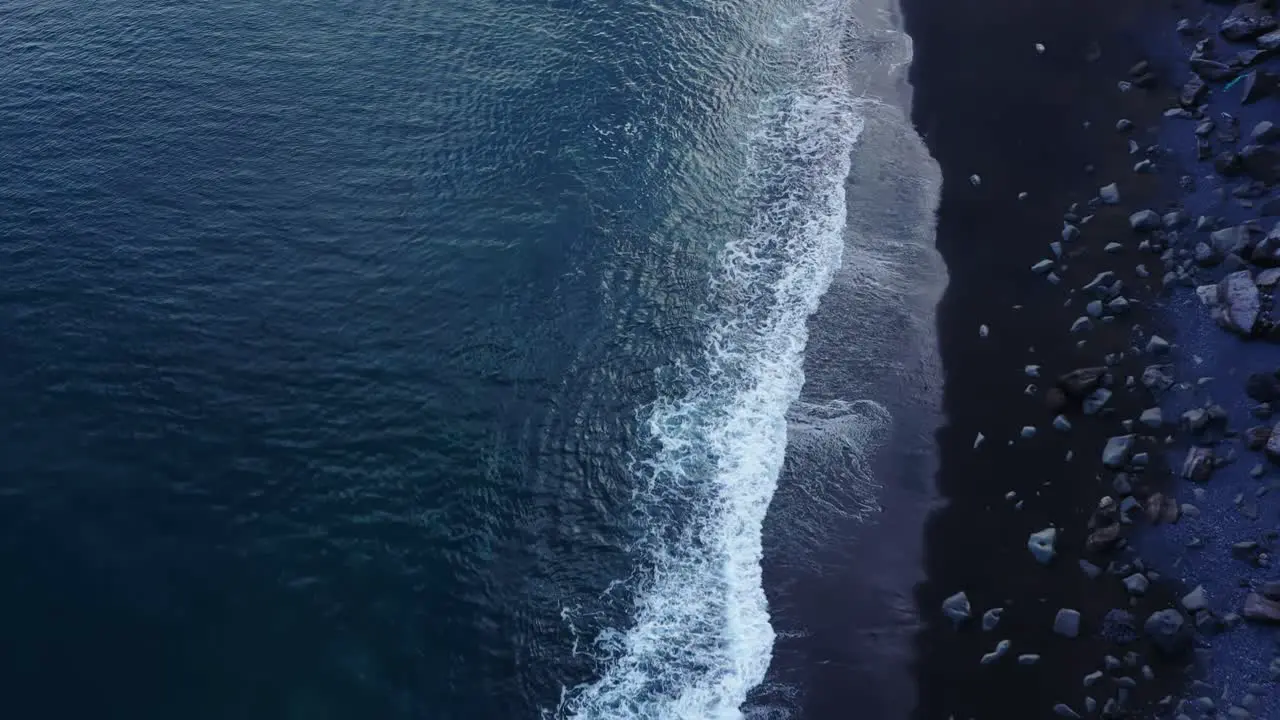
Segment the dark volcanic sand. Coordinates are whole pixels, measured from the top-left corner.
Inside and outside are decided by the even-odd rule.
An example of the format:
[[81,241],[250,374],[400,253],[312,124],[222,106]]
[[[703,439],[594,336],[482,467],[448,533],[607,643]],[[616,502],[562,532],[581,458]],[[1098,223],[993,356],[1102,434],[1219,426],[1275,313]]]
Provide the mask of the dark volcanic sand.
[[[1146,359],[1127,362],[1116,370],[1115,417],[1099,419],[1068,414],[1076,428],[1067,436],[1052,430],[1043,392],[1054,376],[1077,367],[1100,364],[1103,353],[1126,348],[1131,322],[1149,323],[1145,313],[1133,312],[1125,322],[1073,337],[1067,330],[1083,312],[1084,299],[1063,307],[1068,287],[1079,288],[1099,270],[1114,269],[1130,288],[1126,295],[1144,298],[1161,273],[1157,256],[1134,252],[1137,240],[1125,224],[1128,213],[1154,199],[1158,179],[1134,176],[1125,136],[1113,128],[1118,117],[1133,119],[1139,144],[1155,142],[1143,128],[1153,126],[1171,88],[1121,93],[1116,84],[1142,55],[1141,33],[1164,17],[1154,3],[1117,4],[1092,0],[988,0],[958,4],[948,0],[903,0],[907,29],[913,39],[914,120],[944,174],[937,243],[950,272],[950,284],[939,307],[938,332],[944,371],[947,424],[938,434],[940,465],[938,488],[948,505],[929,522],[926,541],[928,579],[916,593],[925,625],[918,639],[918,718],[1048,717],[1055,702],[1066,702],[1083,714],[1082,675],[1100,668],[1103,654],[1138,650],[1157,672],[1156,682],[1140,682],[1134,706],[1176,690],[1179,663],[1158,662],[1143,642],[1120,648],[1096,635],[1105,610],[1130,604],[1118,579],[1089,580],[1077,567],[1090,510],[1109,489],[1110,473],[1100,480],[1099,452],[1107,436],[1121,434],[1120,419],[1134,417],[1151,403],[1145,391],[1123,391],[1124,375],[1139,372]],[[1072,259],[1061,288],[1050,285],[1028,267],[1049,254],[1048,243],[1059,238],[1062,214],[1072,202],[1085,203],[1109,182],[1118,181],[1125,204],[1099,211],[1078,246],[1091,249],[1086,257]],[[1058,558],[1048,569],[1037,565],[1026,548],[1027,535],[1050,525],[1059,527]],[[941,599],[961,589],[968,593],[976,618],[957,632],[938,612]],[[1081,638],[1070,640],[1051,634],[1054,613],[1064,605],[1083,612]],[[1173,590],[1156,584],[1134,611],[1140,624],[1150,611],[1170,606]],[[1008,657],[993,666],[979,666],[979,658],[1005,637],[1014,643]],[[977,616],[992,606],[1007,608],[995,632],[982,633]],[[1126,243],[1125,254],[1105,258],[1099,248],[1111,239]],[[1090,692],[1101,705],[1116,689],[1106,680]],[[1042,661],[1026,668],[1012,661],[1019,653],[1039,653]],[[1130,270],[1140,261],[1153,271],[1152,280],[1139,280]],[[1022,425],[1035,425],[1040,432],[1033,440],[1017,440]],[[1039,381],[1022,375],[1028,362],[1044,367]],[[1003,496],[1012,489],[1027,503],[1020,512]],[[988,438],[979,451],[972,448],[979,431]],[[1028,382],[1040,386],[1036,395],[1022,392]],[[990,326],[990,338],[979,338],[982,323]],[[1075,461],[1063,462],[1067,449],[1075,449]],[[968,177],[980,174],[981,186],[973,187]]]

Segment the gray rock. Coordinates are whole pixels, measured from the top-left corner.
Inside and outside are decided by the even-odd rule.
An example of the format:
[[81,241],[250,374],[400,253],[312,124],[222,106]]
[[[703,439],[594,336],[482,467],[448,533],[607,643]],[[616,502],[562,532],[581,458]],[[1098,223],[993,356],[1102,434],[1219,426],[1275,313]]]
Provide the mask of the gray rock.
[[1254,230],[1250,225],[1236,225],[1211,232],[1209,238],[1214,250],[1223,255],[1232,254],[1247,255],[1255,243],[1253,238]]
[[1206,267],[1212,266],[1221,262],[1221,254],[1214,250],[1214,248],[1207,243],[1202,241],[1196,243],[1193,249],[1193,258],[1197,264]]
[[1115,469],[1123,468],[1127,463],[1132,452],[1135,439],[1133,434],[1117,436],[1109,438],[1102,453],[1102,462],[1108,467]]
[[1109,291],[1116,279],[1115,273],[1112,271],[1099,272],[1089,283],[1082,287],[1082,291],[1105,294]]
[[1124,297],[1118,297],[1109,301],[1106,305],[1107,311],[1114,315],[1122,314],[1128,310],[1130,305],[1129,301]]
[[1070,422],[1064,415],[1058,415],[1052,420],[1053,428],[1061,432],[1068,432],[1073,428]]
[[1101,671],[1095,671],[1084,676],[1083,681],[1084,687],[1091,687],[1094,685],[1104,677],[1104,673]]
[[982,617],[982,627],[984,631],[991,631],[998,625],[1003,613],[1003,608],[997,607],[985,612]]
[[1181,598],[1181,605],[1186,611],[1193,614],[1201,610],[1206,610],[1208,607],[1208,601],[1206,592],[1203,586],[1199,585]]
[[1258,286],[1268,288],[1280,283],[1280,268],[1268,268],[1258,273],[1255,277],[1255,281]]
[[1057,530],[1052,527],[1030,534],[1027,543],[1027,547],[1037,561],[1042,565],[1046,565],[1052,560],[1056,553],[1055,546]]
[[1182,468],[1181,474],[1183,478],[1198,482],[1203,482],[1208,480],[1215,467],[1213,449],[1208,447],[1191,447],[1188,452]]
[[1138,421],[1143,425],[1150,428],[1160,428],[1163,424],[1162,408],[1155,407],[1144,410]]
[[1064,226],[1061,232],[1061,240],[1065,243],[1069,243],[1079,238],[1080,234],[1080,231],[1078,227],[1069,223],[1064,223]]
[[1103,305],[1101,301],[1097,300],[1093,300],[1086,304],[1086,314],[1092,318],[1100,318],[1103,313]]
[[1017,664],[1024,666],[1035,665],[1040,660],[1041,656],[1038,654],[1022,654],[1017,657]]
[[1123,118],[1116,122],[1116,130],[1122,132],[1127,132],[1133,129],[1134,125],[1130,120]]
[[1092,322],[1090,318],[1086,316],[1081,316],[1073,323],[1070,329],[1070,332],[1077,333],[1086,331],[1092,328]]
[[1152,335],[1146,346],[1146,353],[1154,355],[1163,355],[1170,351],[1170,343],[1158,335]]
[[[1280,127],[1270,121],[1264,120],[1257,123],[1252,130],[1250,136],[1252,141],[1261,144],[1269,144],[1280,139]],[[1280,36],[1280,31],[1277,31],[1277,36]]]
[[1146,367],[1142,373],[1141,380],[1143,386],[1155,392],[1165,391],[1172,386],[1174,382],[1174,367],[1170,364],[1160,364]]
[[1268,52],[1273,52],[1280,49],[1280,30],[1276,30],[1267,33],[1257,38],[1256,43],[1259,49]]
[[1114,205],[1120,203],[1120,194],[1118,188],[1115,182],[1099,188],[1099,198],[1106,204]]
[[1264,453],[1274,462],[1280,462],[1280,423],[1277,423],[1273,428],[1264,446]]
[[1132,595],[1139,596],[1144,595],[1149,587],[1149,581],[1146,576],[1141,573],[1135,573],[1124,578],[1123,582],[1128,592]]
[[1190,629],[1181,613],[1173,609],[1167,609],[1151,613],[1143,625],[1144,632],[1156,647],[1166,654],[1176,654],[1187,648],[1191,640]]
[[1237,5],[1219,26],[1219,33],[1229,40],[1238,41],[1250,39],[1277,29],[1277,22],[1266,7],[1256,2],[1245,2]]
[[[1133,173],[1143,174],[1153,173],[1155,169],[1154,164],[1150,159],[1144,159],[1134,164],[1133,169]],[[1137,153],[1137,144],[1130,140],[1131,146],[1131,154]]]
[[1249,593],[1246,598],[1243,609],[1241,614],[1247,619],[1259,622],[1280,623],[1280,603],[1257,593]]
[[1154,210],[1144,209],[1131,214],[1129,218],[1130,225],[1133,230],[1143,232],[1148,232],[1156,230],[1161,227],[1161,218]]
[[1260,298],[1257,286],[1249,269],[1228,274],[1219,284],[1219,295],[1224,305],[1221,322],[1229,329],[1247,337],[1253,334],[1260,311]]
[[1032,266],[1032,271],[1038,274],[1046,274],[1052,271],[1054,265],[1053,261],[1047,259],[1043,259]]
[[971,617],[971,605],[967,596],[964,592],[959,592],[943,600],[942,609],[943,614],[957,624],[961,623]]
[[[1057,377],[1057,384],[1067,395],[1077,398],[1082,398],[1106,382],[1107,370],[1105,366],[1079,368]],[[1280,390],[1278,390],[1278,397],[1280,397]]]
[[1099,387],[1083,400],[1082,407],[1084,414],[1089,415],[1093,415],[1099,413],[1112,397],[1113,393],[1106,388]]
[[1074,638],[1079,635],[1080,615],[1078,611],[1066,608],[1058,609],[1053,625],[1053,631],[1059,635],[1070,638]]
[[1009,650],[1012,643],[1008,640],[1000,640],[993,651],[983,655],[980,661],[981,665],[988,665],[993,663],[1003,657]]
[[1100,576],[1102,572],[1102,568],[1087,560],[1082,559],[1078,561],[1078,563],[1081,570],[1088,578],[1095,579]]
[[1025,426],[1021,429],[1020,434],[1023,439],[1029,439],[1033,438],[1036,434],[1036,428],[1033,426]]
[[1056,715],[1062,717],[1076,719],[1078,720],[1081,716],[1069,706],[1063,703],[1054,704],[1053,711]]
[[1115,254],[1123,251],[1124,247],[1121,243],[1115,242],[1111,242],[1103,247],[1104,252],[1111,254]]

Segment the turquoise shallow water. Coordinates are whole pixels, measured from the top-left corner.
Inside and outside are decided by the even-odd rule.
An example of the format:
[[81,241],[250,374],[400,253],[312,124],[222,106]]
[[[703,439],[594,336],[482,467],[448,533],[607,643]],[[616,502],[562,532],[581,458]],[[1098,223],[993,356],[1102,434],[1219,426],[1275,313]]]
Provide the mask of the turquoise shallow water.
[[770,666],[774,637],[761,574],[763,522],[783,467],[788,409],[800,394],[807,321],[847,255],[845,182],[864,118],[849,48],[855,25],[841,4],[806,0],[638,3],[230,2],[17,2],[0,11],[0,205],[0,572],[8,587],[0,604],[0,684],[16,716],[136,718],[707,718],[736,717]]

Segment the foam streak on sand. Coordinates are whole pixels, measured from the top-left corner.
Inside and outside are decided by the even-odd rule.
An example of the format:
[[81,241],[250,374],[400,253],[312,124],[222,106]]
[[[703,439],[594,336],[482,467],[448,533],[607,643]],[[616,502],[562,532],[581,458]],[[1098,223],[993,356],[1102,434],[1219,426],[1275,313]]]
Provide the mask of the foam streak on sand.
[[761,682],[770,663],[774,636],[762,583],[762,525],[782,467],[787,436],[786,411],[801,393],[807,317],[814,312],[841,260],[846,212],[844,185],[861,122],[849,91],[840,51],[842,13],[835,3],[824,3],[789,21],[785,54],[798,76],[784,97],[766,98],[749,141],[751,160],[743,187],[757,210],[744,233],[724,247],[713,287],[705,354],[696,378],[688,377],[684,396],[659,399],[650,409],[647,424],[657,448],[653,457],[636,465],[642,489],[636,502],[652,517],[644,548],[650,566],[634,587],[636,612],[630,627],[603,633],[596,641],[602,663],[599,680],[569,692],[561,714],[581,720],[643,718],[706,720],[740,717],[749,690]]

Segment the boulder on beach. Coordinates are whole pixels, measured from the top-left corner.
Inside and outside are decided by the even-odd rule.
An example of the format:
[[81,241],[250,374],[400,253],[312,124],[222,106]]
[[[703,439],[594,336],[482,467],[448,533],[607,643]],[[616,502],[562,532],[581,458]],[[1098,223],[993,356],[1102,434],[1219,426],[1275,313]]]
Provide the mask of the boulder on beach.
[[1052,527],[1030,534],[1027,543],[1027,547],[1037,562],[1043,565],[1049,564],[1055,555],[1055,546],[1057,530]]
[[1160,216],[1154,210],[1148,209],[1144,209],[1131,214],[1129,218],[1130,225],[1133,230],[1141,232],[1150,232],[1159,229],[1162,223]]
[[1104,271],[1099,273],[1088,283],[1081,288],[1084,292],[1093,292],[1102,295],[1111,295],[1111,289],[1116,281],[1116,277],[1114,271]]
[[1264,451],[1268,458],[1275,462],[1280,462],[1280,423],[1277,423],[1272,429],[1263,447]]
[[1182,466],[1181,476],[1186,479],[1198,482],[1203,482],[1208,480],[1214,469],[1214,453],[1212,448],[1199,446],[1190,448]]
[[1277,29],[1277,21],[1268,8],[1259,2],[1244,2],[1235,6],[1231,12],[1220,24],[1219,31],[1222,36],[1233,41],[1241,41],[1250,39]]
[[1280,623],[1280,602],[1270,599],[1259,593],[1248,593],[1241,613],[1246,619],[1259,622],[1274,623]]
[[1269,144],[1280,140],[1280,127],[1271,121],[1263,120],[1256,124],[1250,134],[1250,137],[1253,142],[1260,144]]
[[1186,611],[1193,614],[1197,612],[1208,608],[1208,601],[1206,592],[1202,584],[1182,597],[1180,603]]
[[1112,391],[1104,387],[1099,387],[1087,396],[1082,403],[1082,411],[1087,415],[1093,415],[1098,414],[1109,401],[1113,395]]
[[1123,583],[1126,589],[1131,595],[1138,596],[1144,595],[1149,587],[1149,580],[1143,573],[1134,573],[1124,578]]
[[1104,203],[1112,205],[1119,204],[1120,200],[1120,194],[1116,183],[1111,183],[1099,189],[1099,197]]
[[950,596],[944,600],[941,607],[943,614],[957,624],[958,624],[971,617],[971,604],[966,594],[962,591]]
[[982,619],[982,629],[985,631],[991,631],[998,625],[1004,612],[1003,608],[997,607],[990,609],[983,614]]
[[1190,643],[1191,637],[1190,629],[1181,613],[1173,608],[1154,612],[1148,617],[1144,624],[1143,630],[1155,647],[1167,654],[1176,654],[1186,649]]
[[1127,463],[1132,452],[1136,436],[1132,434],[1110,437],[1102,452],[1102,460],[1105,466],[1115,469],[1123,468]]
[[[1165,391],[1174,384],[1174,368],[1172,364],[1158,364],[1146,367],[1142,373],[1141,380],[1143,386],[1155,392]],[[1280,392],[1280,386],[1277,391]]]
[[1274,286],[1280,282],[1280,268],[1270,268],[1260,271],[1255,278],[1256,284],[1260,287],[1269,288]]
[[1080,621],[1080,613],[1074,609],[1062,608],[1058,610],[1053,623],[1053,632],[1064,637],[1073,638],[1077,637],[1079,633]]
[[1213,231],[1209,235],[1209,241],[1215,251],[1222,255],[1233,254],[1246,255],[1257,242],[1256,237],[1257,231],[1255,227],[1246,224],[1242,224]]
[[1223,325],[1234,332],[1247,337],[1252,335],[1256,326],[1261,308],[1259,291],[1251,272],[1247,269],[1228,274],[1220,283],[1219,296],[1223,305],[1223,311],[1220,316]]

